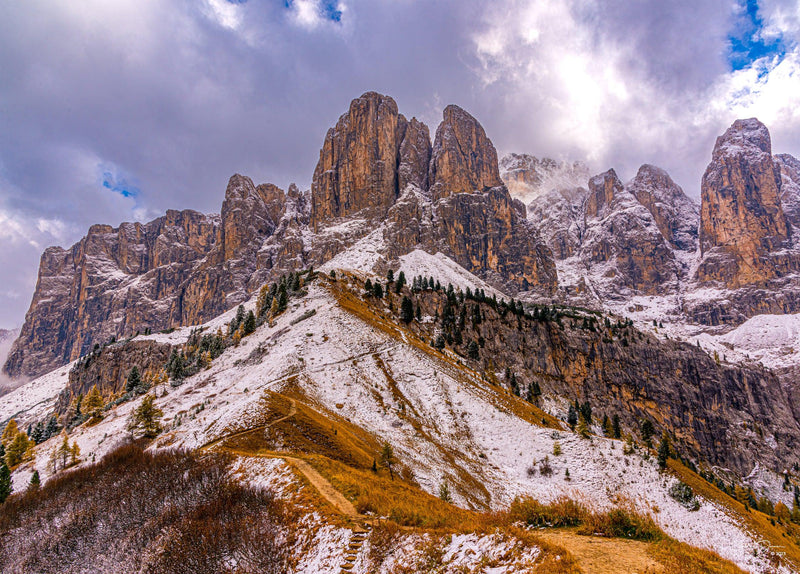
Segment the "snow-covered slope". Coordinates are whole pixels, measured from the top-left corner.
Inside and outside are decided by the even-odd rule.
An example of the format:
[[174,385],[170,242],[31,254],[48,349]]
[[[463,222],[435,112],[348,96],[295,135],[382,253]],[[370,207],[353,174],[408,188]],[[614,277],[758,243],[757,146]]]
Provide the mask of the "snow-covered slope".
[[[697,512],[689,511],[670,497],[667,491],[674,480],[660,473],[654,460],[638,455],[624,455],[622,442],[598,437],[583,439],[565,429],[544,428],[522,419],[509,401],[517,400],[483,381],[479,374],[461,365],[457,358],[439,353],[408,332],[347,310],[336,293],[349,289],[341,277],[337,282],[323,277],[310,285],[306,296],[291,301],[289,309],[270,327],[266,323],[177,389],[165,385],[155,391],[168,428],[154,446],[197,448],[232,431],[247,428],[264,409],[260,400],[266,391],[278,391],[297,384],[317,410],[344,418],[392,447],[423,489],[436,495],[442,483],[449,483],[456,504],[476,508],[504,508],[518,495],[529,495],[548,502],[567,495],[601,510],[627,499],[643,512],[652,513],[659,526],[676,539],[714,550],[753,573],[768,571],[757,537],[743,528],[723,507],[703,499]],[[133,401],[114,408],[99,425],[78,427],[72,435],[86,460],[95,460],[125,440],[127,418],[140,401]],[[66,383],[64,367],[0,399],[0,410],[6,417],[26,409],[46,408]],[[402,261],[406,276],[430,273],[464,287],[488,289],[486,285],[442,256],[413,252]],[[35,467],[46,477],[48,455],[54,439],[39,446]],[[188,329],[151,337],[175,343],[188,336]],[[28,480],[31,466],[15,473],[15,485],[21,488]],[[554,470],[550,477],[535,471],[546,456]],[[206,325],[213,331],[231,318],[231,311]],[[553,403],[549,408],[555,416],[565,416],[565,404]],[[561,443],[561,455],[554,455],[554,442]]]

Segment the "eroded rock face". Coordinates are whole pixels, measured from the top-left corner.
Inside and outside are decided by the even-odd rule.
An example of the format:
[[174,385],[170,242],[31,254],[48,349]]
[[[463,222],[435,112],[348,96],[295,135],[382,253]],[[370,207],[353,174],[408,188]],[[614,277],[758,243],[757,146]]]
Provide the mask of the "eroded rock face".
[[95,344],[132,335],[148,328],[155,330],[205,321],[245,300],[255,287],[250,281],[256,266],[256,256],[263,240],[277,228],[272,218],[284,211],[286,200],[282,191],[271,185],[255,187],[249,178],[234,174],[229,182],[221,215],[206,215],[191,211],[168,211],[166,215],[148,223],[123,223],[117,229],[107,225],[92,225],[86,237],[69,249],[49,247],[42,256],[36,290],[22,329],[3,369],[12,377],[35,377],[84,354]]
[[401,145],[408,123],[398,112],[397,106],[393,98],[370,92],[352,101],[349,111],[340,117],[335,127],[328,130],[312,182],[312,205],[311,218],[313,230],[319,230],[320,223],[368,209],[375,215],[382,216],[395,201],[399,193],[399,187],[397,170]]
[[70,370],[67,388],[60,393],[55,410],[60,413],[68,407],[73,397],[87,394],[94,385],[105,396],[116,395],[125,391],[128,376],[133,367],[137,367],[142,376],[149,371],[155,373],[162,369],[168,359],[172,349],[171,345],[150,340],[134,340],[105,347],[89,355]]
[[623,185],[614,170],[611,169],[604,173],[593,177],[588,181],[589,192],[584,211],[586,218],[597,217],[605,211],[605,207],[611,204],[615,196],[623,190]]
[[450,105],[445,108],[442,122],[437,129],[429,172],[429,181],[431,185],[431,194],[434,200],[460,193],[471,193],[503,185],[499,175],[497,152],[493,145],[476,119],[458,106]]
[[[796,228],[800,228],[800,161],[789,154],[776,154],[774,159],[780,170],[781,176],[781,205],[789,223]],[[796,240],[796,233],[793,234]]]
[[686,251],[695,251],[697,247],[699,220],[699,210],[693,201],[686,196],[681,187],[677,185],[665,171],[655,166],[645,164],[640,167],[635,178],[626,187],[642,205],[648,209],[665,239],[675,248]]
[[[565,278],[564,289],[567,296],[584,296],[589,291],[602,299],[620,300],[633,295],[653,295],[674,293],[684,269],[675,256],[674,249],[657,224],[658,219],[638,198],[634,192],[648,200],[654,211],[670,216],[673,203],[662,206],[662,198],[676,199],[658,187],[671,179],[658,168],[640,169],[640,176],[627,186],[623,185],[613,169],[588,179],[588,189],[580,187],[554,190],[539,196],[528,206],[529,220],[537,226],[542,237],[560,263],[560,272]],[[664,217],[667,229],[672,221]]]
[[705,259],[698,268],[697,277],[701,282],[716,281],[733,288],[760,283],[778,276],[788,270],[784,262],[772,260],[768,254],[788,246],[791,231],[781,205],[781,171],[771,155],[771,141],[767,127],[755,119],[736,121],[716,142],[711,161],[702,179],[701,200],[700,246]]
[[432,151],[429,130],[427,126],[415,118],[411,118],[400,148],[400,158],[398,172],[399,191],[402,193],[409,185],[413,185],[422,190],[428,190],[428,171]]

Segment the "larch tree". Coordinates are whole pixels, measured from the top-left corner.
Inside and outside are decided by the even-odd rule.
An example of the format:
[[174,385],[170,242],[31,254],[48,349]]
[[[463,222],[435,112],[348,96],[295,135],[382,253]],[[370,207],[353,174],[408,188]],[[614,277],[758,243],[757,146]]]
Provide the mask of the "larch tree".
[[128,430],[135,436],[140,436],[146,438],[153,438],[159,434],[162,429],[160,420],[163,415],[163,411],[154,405],[154,395],[148,394],[143,399],[141,404],[131,414],[128,424]]
[[384,443],[381,453],[381,465],[385,467],[389,471],[391,480],[393,480],[393,470],[396,463],[396,459],[394,455],[393,449],[389,443]]

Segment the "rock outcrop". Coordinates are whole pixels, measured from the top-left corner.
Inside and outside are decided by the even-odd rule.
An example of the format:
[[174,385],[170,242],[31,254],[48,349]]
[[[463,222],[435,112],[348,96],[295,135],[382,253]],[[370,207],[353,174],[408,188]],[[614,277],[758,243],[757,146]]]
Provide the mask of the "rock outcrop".
[[[781,205],[788,222],[800,232],[800,161],[789,154],[775,154],[774,159],[780,170],[781,176]],[[797,238],[797,233],[793,231],[793,237]]]
[[495,148],[476,119],[458,106],[450,105],[445,108],[442,122],[437,129],[429,171],[429,179],[431,186],[431,194],[434,200],[460,193],[471,193],[503,185],[499,175],[498,160]]
[[312,180],[312,206],[311,219],[313,230],[318,231],[321,223],[364,210],[371,216],[383,216],[399,195],[398,169],[400,149],[408,122],[399,112],[394,99],[370,91],[352,102],[348,112],[340,117],[335,127],[328,130]]
[[702,179],[701,202],[700,245],[704,258],[698,268],[697,279],[701,282],[713,281],[730,288],[762,283],[784,274],[796,265],[785,258],[770,256],[775,252],[790,246],[791,229],[781,206],[781,172],[771,153],[771,140],[767,128],[756,119],[738,120],[716,141],[711,161]]
[[663,170],[650,166],[642,166],[636,178],[624,186],[613,169],[588,179],[587,188],[577,187],[552,190],[536,197],[528,206],[529,220],[537,225],[541,235],[559,262],[559,274],[564,278],[563,291],[567,297],[595,297],[604,300],[622,300],[633,295],[662,295],[676,292],[680,278],[687,271],[675,252],[681,248],[691,249],[692,221],[696,221],[697,210]]
[[172,349],[171,345],[147,339],[139,340],[134,340],[103,347],[89,354],[82,360],[76,363],[70,371],[67,387],[60,394],[56,406],[57,412],[63,413],[75,396],[86,395],[94,385],[106,397],[120,394],[125,391],[128,376],[135,365],[142,376],[149,371],[155,373],[162,369],[168,359]]

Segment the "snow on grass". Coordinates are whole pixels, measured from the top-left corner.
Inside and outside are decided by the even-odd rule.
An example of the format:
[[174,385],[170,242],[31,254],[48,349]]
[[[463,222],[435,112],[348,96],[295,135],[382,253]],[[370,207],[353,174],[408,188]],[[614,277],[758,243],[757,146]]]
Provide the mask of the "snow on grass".
[[19,387],[7,395],[0,397],[0,425],[12,418],[16,418],[18,423],[24,427],[30,422],[42,419],[46,414],[52,410],[59,393],[67,386],[69,373],[74,363],[71,363],[52,371]]
[[[401,537],[387,555],[381,567],[375,572],[379,574],[388,574],[404,568],[411,568],[415,571],[425,571],[429,568],[448,573],[481,571],[490,574],[510,574],[528,572],[541,554],[541,549],[536,546],[528,546],[513,537],[497,534],[479,534],[473,533],[438,537],[430,534],[420,535],[409,535]],[[371,572],[373,570],[363,570],[356,568],[353,572]]]
[[[210,368],[189,378],[180,388],[163,387],[156,390],[156,405],[163,410],[166,430],[154,444],[154,448],[184,447],[196,448],[232,429],[244,425],[261,407],[258,403],[266,390],[278,391],[293,377],[313,400],[392,445],[401,461],[413,470],[417,482],[428,492],[436,495],[442,482],[447,482],[456,504],[481,508],[504,508],[515,496],[529,495],[546,502],[567,495],[602,510],[625,498],[651,514],[667,534],[692,545],[709,548],[752,572],[764,572],[759,543],[716,505],[702,500],[700,511],[690,512],[667,495],[670,480],[659,472],[654,461],[622,454],[622,442],[602,438],[582,439],[572,433],[534,426],[507,411],[492,389],[454,361],[411,344],[408,337],[394,337],[343,310],[324,285],[312,283],[303,299],[294,299],[272,327],[264,325],[214,361]],[[97,459],[126,437],[125,424],[131,410],[140,404],[139,399],[114,408],[99,425],[78,428],[69,438],[78,442],[85,460]],[[305,561],[304,572],[339,571],[334,557],[347,535],[334,529],[319,528],[318,553]],[[257,483],[280,483],[277,463],[263,461],[251,468],[237,467]],[[411,266],[418,254],[405,261],[407,277],[426,272]],[[542,476],[538,462],[548,456],[553,475]],[[46,456],[38,456],[36,466],[45,477]],[[293,325],[294,321],[313,308],[317,314]],[[212,322],[209,327],[224,323],[235,310]],[[563,454],[553,456],[553,443],[559,440]],[[39,448],[46,452],[54,446],[53,438]],[[430,266],[442,260],[428,255]],[[29,475],[19,473],[15,485]],[[473,478],[465,481],[464,470]]]
[[400,267],[396,272],[403,271],[409,284],[416,275],[435,278],[446,288],[448,284],[452,284],[454,288],[465,291],[468,286],[471,290],[483,289],[489,298],[494,294],[499,299],[508,297],[508,296],[494,288],[468,271],[440,252],[432,255],[420,249],[416,249],[405,255],[400,257]]

